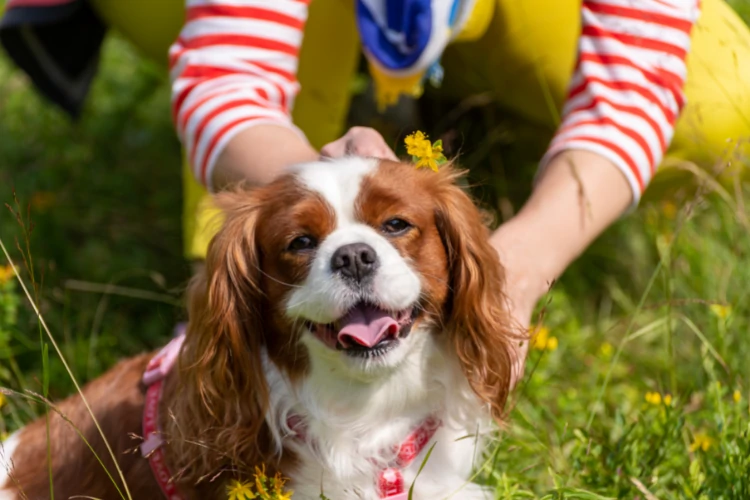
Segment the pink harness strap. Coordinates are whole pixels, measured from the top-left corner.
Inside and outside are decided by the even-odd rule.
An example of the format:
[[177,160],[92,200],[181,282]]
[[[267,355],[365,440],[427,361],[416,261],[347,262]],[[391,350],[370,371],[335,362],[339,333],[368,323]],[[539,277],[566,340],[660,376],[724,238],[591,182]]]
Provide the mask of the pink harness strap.
[[143,382],[148,388],[146,393],[143,420],[143,429],[144,441],[140,446],[142,456],[148,459],[154,476],[166,498],[170,500],[185,500],[171,480],[172,476],[166,464],[164,451],[162,447],[164,442],[159,425],[159,405],[162,395],[163,381],[173,366],[185,338],[185,334],[180,334],[171,341],[150,361],[142,378]]
[[[442,424],[438,418],[431,416],[424,420],[415,430],[411,432],[396,450],[397,455],[393,463],[388,467],[379,472],[377,479],[377,487],[381,500],[407,500],[408,496],[402,471],[413,463],[429,442]],[[298,439],[309,442],[305,428],[304,422],[298,415],[291,415],[287,421],[289,427]]]

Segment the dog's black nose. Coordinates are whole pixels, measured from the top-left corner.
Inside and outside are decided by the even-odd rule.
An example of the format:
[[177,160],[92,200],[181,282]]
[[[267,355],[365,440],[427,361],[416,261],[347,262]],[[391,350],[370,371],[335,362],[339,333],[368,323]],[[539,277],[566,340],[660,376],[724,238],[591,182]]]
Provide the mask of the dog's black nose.
[[331,267],[332,271],[350,279],[360,282],[371,275],[377,268],[379,264],[378,258],[374,249],[370,246],[364,243],[355,243],[342,246],[335,251],[331,259]]

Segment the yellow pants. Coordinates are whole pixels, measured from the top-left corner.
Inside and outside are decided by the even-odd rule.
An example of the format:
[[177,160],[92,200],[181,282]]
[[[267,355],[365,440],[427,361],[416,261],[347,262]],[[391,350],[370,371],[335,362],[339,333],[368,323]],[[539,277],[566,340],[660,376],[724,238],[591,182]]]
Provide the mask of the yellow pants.
[[[499,105],[532,122],[555,129],[574,64],[577,37],[580,27],[580,0],[497,0],[495,14],[484,35],[477,40],[455,44],[447,49],[443,61],[447,77],[440,91],[456,97],[491,91]],[[738,141],[750,138],[750,31],[723,0],[703,0],[701,16],[693,31],[686,89],[688,103],[679,120],[666,160],[688,160],[708,169],[732,154]],[[360,45],[355,25],[353,0],[314,0],[311,5],[300,56],[299,75],[301,91],[295,103],[293,118],[316,148],[341,135],[350,99],[350,84],[358,63]],[[183,21],[185,0],[91,0],[104,20],[128,38],[146,55],[166,64],[167,47],[176,38]],[[210,211],[200,209],[207,199],[205,191],[193,178],[186,164],[183,175],[185,255],[193,260],[202,258],[212,235],[206,226]],[[648,191],[656,191],[675,170],[661,169]],[[339,29],[333,31],[328,27],[334,19]]]

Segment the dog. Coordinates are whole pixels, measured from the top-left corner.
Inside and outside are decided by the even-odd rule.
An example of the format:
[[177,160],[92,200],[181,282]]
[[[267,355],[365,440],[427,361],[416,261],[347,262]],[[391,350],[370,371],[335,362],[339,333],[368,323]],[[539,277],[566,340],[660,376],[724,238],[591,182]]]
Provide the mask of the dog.
[[455,493],[462,499],[490,498],[485,489],[468,481],[487,444],[487,433],[502,421],[510,384],[514,337],[503,292],[503,271],[480,211],[456,183],[463,173],[446,164],[436,172],[404,163],[349,157],[298,165],[267,186],[250,190],[240,188],[215,196],[224,221],[210,245],[204,267],[188,286],[188,331],[154,358],[153,352],[123,361],[82,390],[111,449],[110,453],[79,394],[61,402],[49,416],[49,441],[43,418],[14,433],[0,449],[0,500],[48,498],[47,444],[51,453],[51,470],[56,499],[77,495],[105,499],[126,497],[124,479],[132,499],[225,498],[229,479],[251,477],[255,466],[284,476],[295,500],[356,499],[406,498],[412,482],[414,499],[433,500]]

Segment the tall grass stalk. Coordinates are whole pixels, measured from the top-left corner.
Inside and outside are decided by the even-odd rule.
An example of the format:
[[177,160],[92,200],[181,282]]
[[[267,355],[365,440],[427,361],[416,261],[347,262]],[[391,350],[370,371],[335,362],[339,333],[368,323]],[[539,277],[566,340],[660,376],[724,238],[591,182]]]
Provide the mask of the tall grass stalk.
[[59,358],[82,400],[98,431],[116,468],[122,484],[127,500],[133,500],[123,473],[120,467],[117,459],[94,413],[77,380],[56,341],[50,331],[35,301],[29,292],[17,269],[12,260],[8,251],[0,237],[0,247],[8,263],[12,266],[14,274],[31,306],[40,324],[54,348]]

